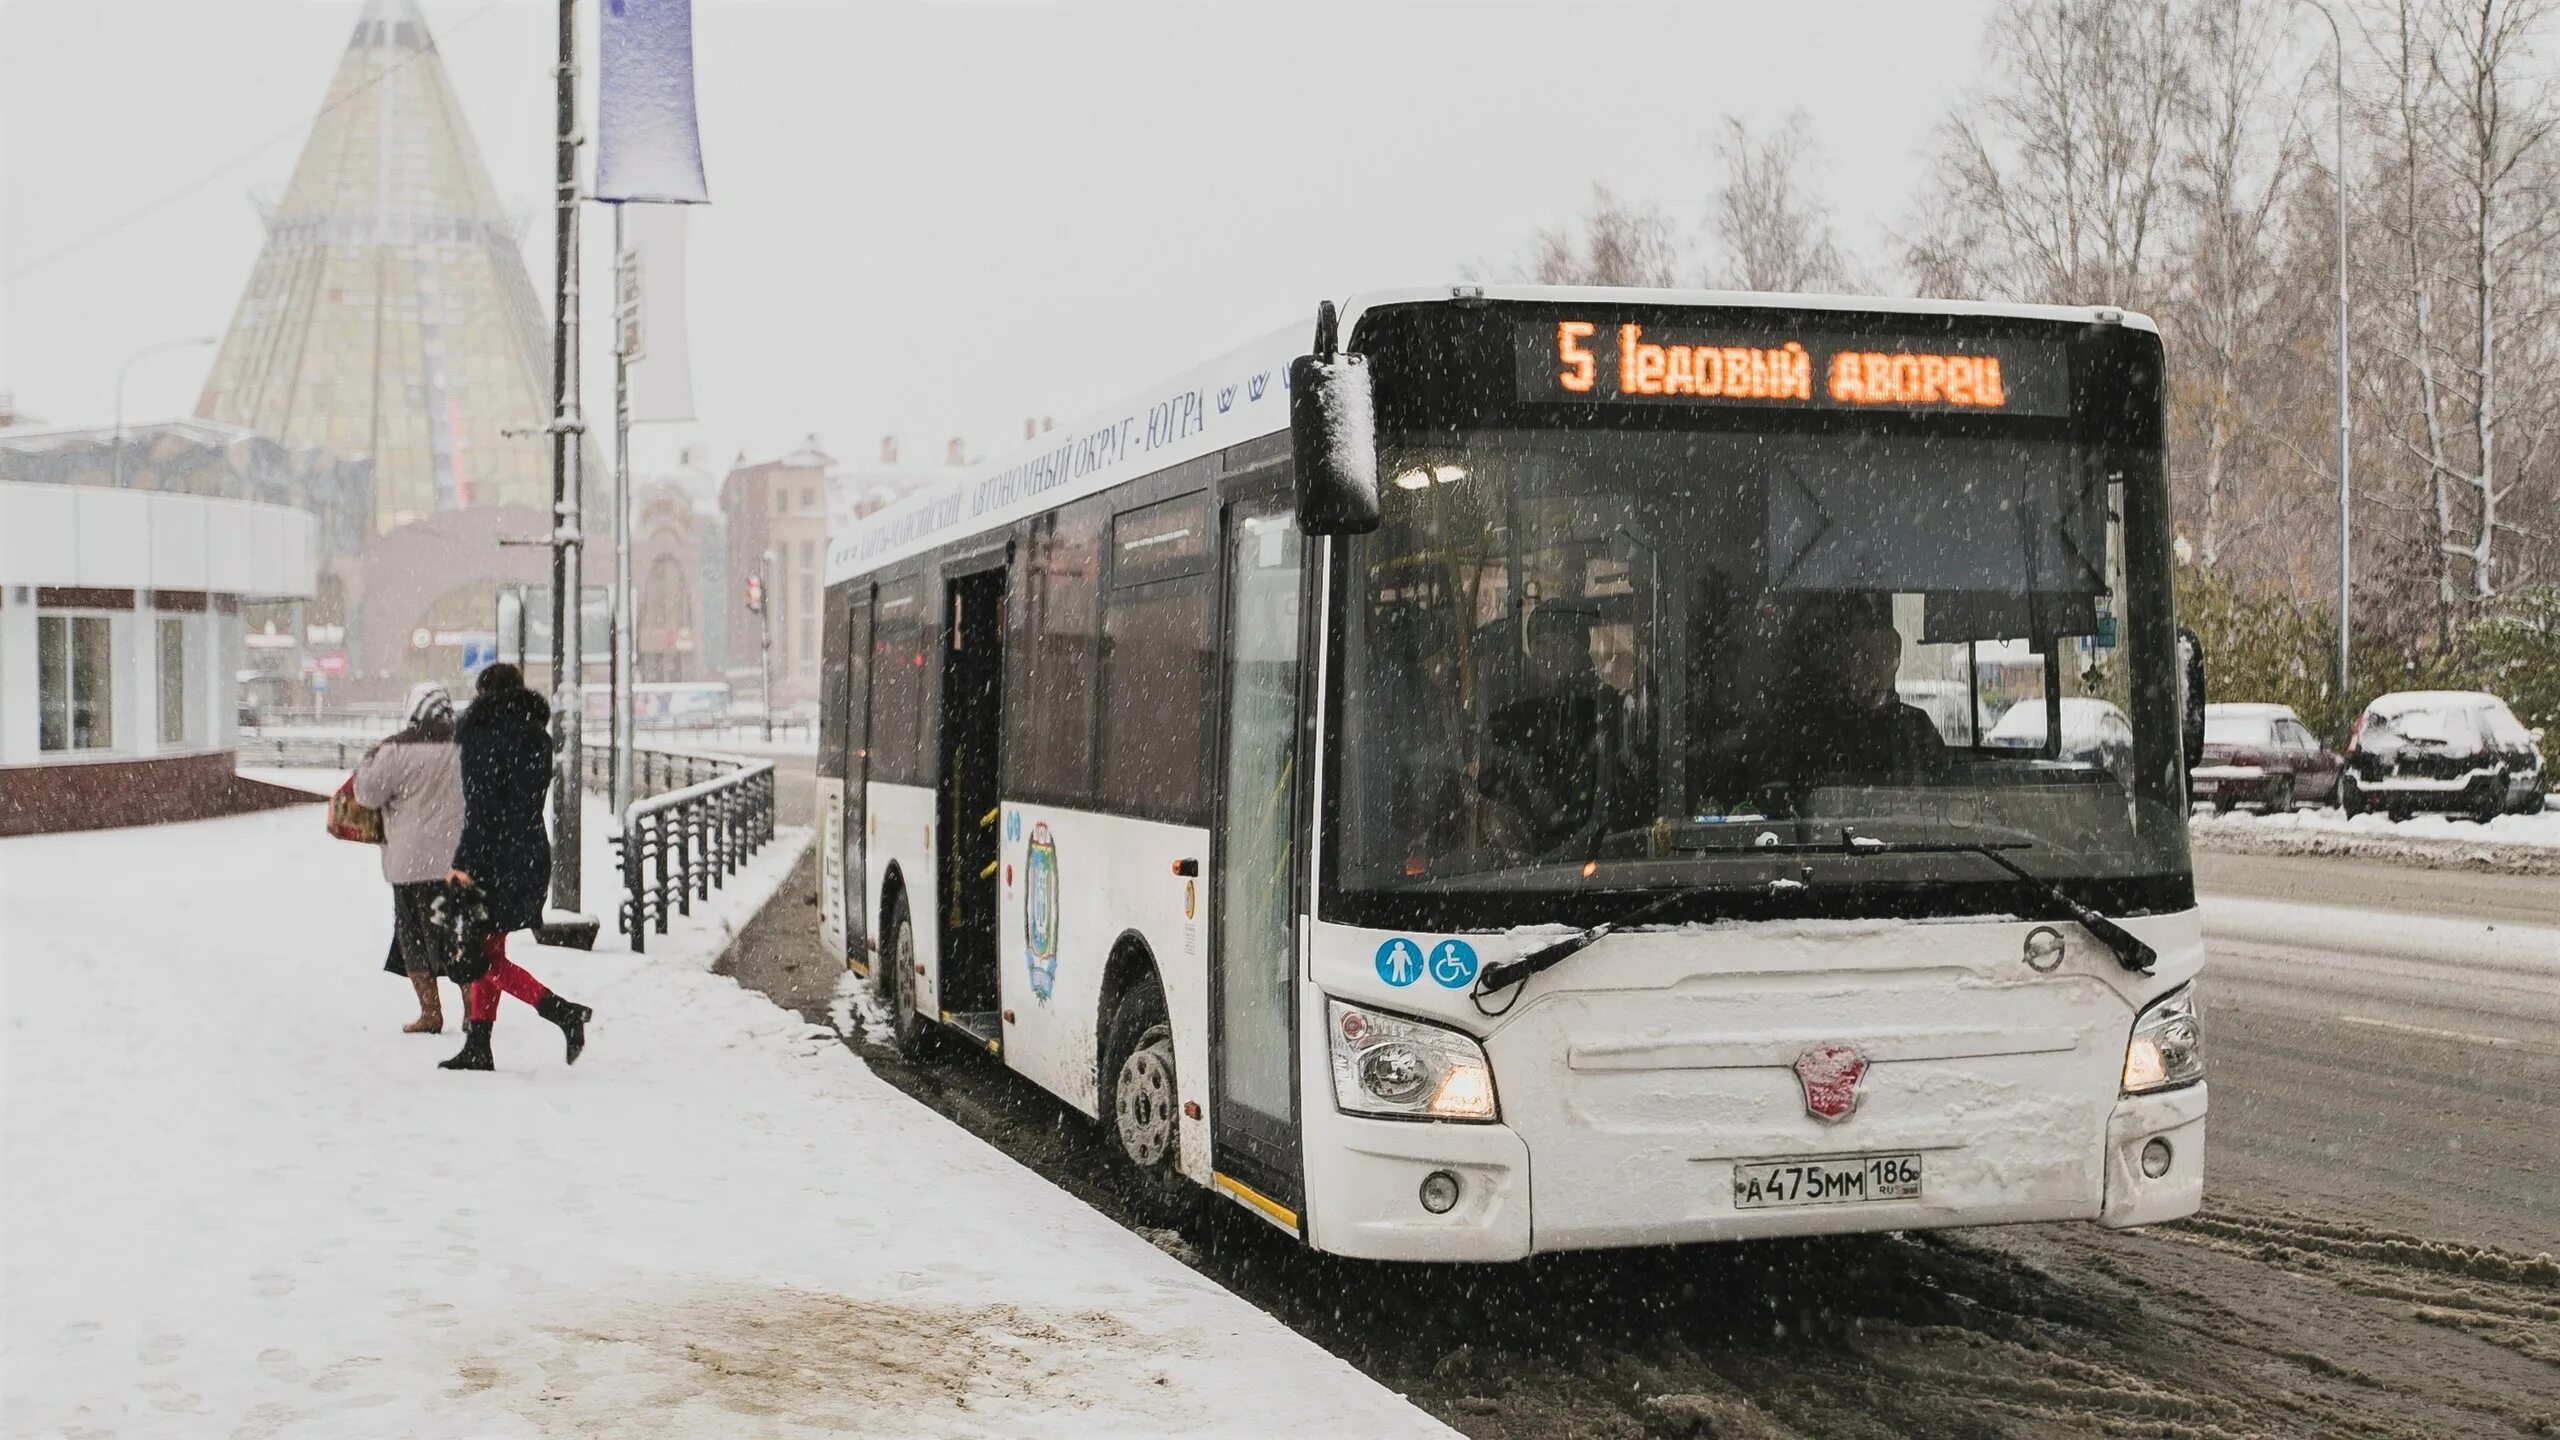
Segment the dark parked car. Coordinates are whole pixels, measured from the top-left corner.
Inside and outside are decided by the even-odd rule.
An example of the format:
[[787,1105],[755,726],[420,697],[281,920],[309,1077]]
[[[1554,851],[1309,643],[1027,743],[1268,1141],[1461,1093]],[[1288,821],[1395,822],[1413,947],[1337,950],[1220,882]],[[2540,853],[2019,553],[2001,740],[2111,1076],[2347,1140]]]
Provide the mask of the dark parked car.
[[2546,785],[2540,730],[2528,730],[2501,699],[2483,692],[2431,691],[2386,694],[2367,706],[2350,743],[2339,802],[2348,815],[2379,808],[2399,820],[2419,810],[2449,811],[2485,822],[2508,810],[2531,813],[2542,808]]
[[2223,703],[2207,705],[2202,763],[2190,771],[2192,797],[2225,814],[2239,804],[2252,804],[2271,814],[2291,812],[2299,803],[2331,803],[2337,794],[2345,761],[2306,728],[2288,705],[2256,703]]

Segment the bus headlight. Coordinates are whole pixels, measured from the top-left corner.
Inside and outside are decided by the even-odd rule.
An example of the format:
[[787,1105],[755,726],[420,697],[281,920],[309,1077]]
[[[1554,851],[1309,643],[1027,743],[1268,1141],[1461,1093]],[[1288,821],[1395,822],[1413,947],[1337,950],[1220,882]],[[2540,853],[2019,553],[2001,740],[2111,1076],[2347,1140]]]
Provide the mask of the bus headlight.
[[2157,999],[2139,1014],[2130,1036],[2123,1069],[2122,1092],[2127,1095],[2150,1093],[2197,1083],[2205,1074],[2200,1015],[2192,983]]
[[1456,1030],[1329,999],[1327,1032],[1337,1108],[1347,1113],[1465,1121],[1493,1121],[1499,1116],[1489,1063],[1477,1041]]

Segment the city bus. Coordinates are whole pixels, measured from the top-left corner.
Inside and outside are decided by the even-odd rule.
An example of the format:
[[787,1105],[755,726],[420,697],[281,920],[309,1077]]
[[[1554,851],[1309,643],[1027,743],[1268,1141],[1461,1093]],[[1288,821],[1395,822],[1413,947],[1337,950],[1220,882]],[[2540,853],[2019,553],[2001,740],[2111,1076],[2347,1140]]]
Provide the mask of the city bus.
[[[2200,1202],[2206,1098],[2186,796],[2202,670],[2173,616],[2159,334],[2146,318],[2110,309],[1593,288],[1466,286],[1369,294],[1177,376],[830,536],[821,717],[822,941],[884,1002],[901,1048],[980,1047],[1096,1122],[1133,1198],[1167,1205],[1204,1186],[1324,1252],[1394,1261],[1491,1261],[1570,1249],[2036,1221],[2138,1226],[2192,1214]],[[2124,717],[2129,742],[2107,762],[2066,747],[2064,715],[2097,705]],[[2042,709],[2043,726],[1989,731],[2022,705]]]

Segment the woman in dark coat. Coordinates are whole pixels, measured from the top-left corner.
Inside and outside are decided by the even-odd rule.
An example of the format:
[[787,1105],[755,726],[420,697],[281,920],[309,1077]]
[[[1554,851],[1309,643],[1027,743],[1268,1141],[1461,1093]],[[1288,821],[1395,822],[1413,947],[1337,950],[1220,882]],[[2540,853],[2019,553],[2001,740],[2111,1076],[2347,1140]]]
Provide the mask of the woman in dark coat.
[[449,878],[477,904],[462,907],[488,967],[465,988],[465,1046],[439,1068],[482,1071],[494,1069],[491,1042],[501,991],[529,1004],[565,1033],[567,1062],[578,1060],[591,1010],[555,995],[505,955],[505,934],[540,924],[550,878],[550,855],[543,810],[552,775],[549,705],[540,695],[526,688],[516,666],[498,662],[479,672],[475,697],[457,727],[465,818]]

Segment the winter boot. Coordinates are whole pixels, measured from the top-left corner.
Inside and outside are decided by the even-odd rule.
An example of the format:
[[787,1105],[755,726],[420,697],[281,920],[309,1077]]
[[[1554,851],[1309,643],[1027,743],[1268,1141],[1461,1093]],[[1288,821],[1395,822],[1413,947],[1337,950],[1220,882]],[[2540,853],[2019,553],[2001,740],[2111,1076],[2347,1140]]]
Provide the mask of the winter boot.
[[568,1001],[555,993],[547,993],[536,1007],[540,1016],[561,1028],[566,1040],[566,1063],[574,1065],[582,1052],[585,1041],[584,1028],[593,1015],[591,1008]]
[[464,1025],[465,1042],[462,1049],[450,1058],[439,1063],[438,1068],[461,1071],[493,1071],[494,1063],[491,1045],[493,1021],[466,1021]]

